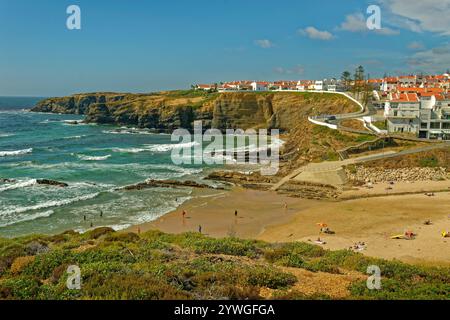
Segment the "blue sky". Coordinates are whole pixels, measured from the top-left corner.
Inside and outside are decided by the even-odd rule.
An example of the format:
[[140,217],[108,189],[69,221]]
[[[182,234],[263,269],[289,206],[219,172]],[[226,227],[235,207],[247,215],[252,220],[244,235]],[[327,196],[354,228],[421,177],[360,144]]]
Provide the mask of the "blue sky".
[[[286,0],[282,2],[263,0],[198,0],[194,1],[176,0],[78,0],[0,0],[0,95],[15,95],[59,96],[81,92],[107,91],[146,92],[167,89],[187,88],[193,83],[203,83],[245,79],[273,80],[280,79],[310,79],[328,77],[339,77],[343,70],[351,71],[361,63],[372,76],[413,72],[443,72],[450,67],[450,0],[423,0],[418,3],[408,0],[330,0],[314,1]],[[380,5],[383,30],[370,32],[365,26],[367,7],[372,4]],[[81,30],[67,30],[66,25],[66,8],[73,3],[81,8]]]

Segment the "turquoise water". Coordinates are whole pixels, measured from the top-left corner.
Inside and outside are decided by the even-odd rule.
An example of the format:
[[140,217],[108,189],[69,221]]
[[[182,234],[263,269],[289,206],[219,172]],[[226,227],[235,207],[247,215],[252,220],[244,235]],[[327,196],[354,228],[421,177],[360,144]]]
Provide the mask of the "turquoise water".
[[[205,174],[204,169],[198,166],[177,166],[172,163],[170,156],[173,145],[169,135],[156,134],[140,129],[89,124],[72,124],[76,121],[82,120],[83,116],[31,113],[21,109],[33,106],[37,99],[10,99],[0,98],[0,178],[15,179],[10,182],[0,182],[0,236],[16,236],[34,233],[52,234],[70,229],[83,231],[89,229],[92,223],[94,227],[111,226],[116,229],[122,229],[132,225],[150,221],[177,207],[191,196],[192,190],[187,188],[170,189],[166,188],[157,188],[140,191],[117,191],[116,188],[150,179],[181,179],[200,180]],[[50,179],[68,183],[69,187],[65,188],[37,185],[35,179]]]

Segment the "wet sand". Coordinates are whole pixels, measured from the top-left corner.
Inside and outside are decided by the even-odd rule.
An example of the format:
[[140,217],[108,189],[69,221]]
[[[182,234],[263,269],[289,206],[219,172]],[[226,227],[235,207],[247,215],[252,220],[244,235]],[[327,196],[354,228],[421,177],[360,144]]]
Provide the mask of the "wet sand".
[[[139,228],[143,232],[147,230],[156,229],[169,233],[197,232],[200,225],[203,234],[216,237],[236,236],[242,238],[256,238],[262,234],[267,227],[289,222],[295,217],[297,213],[317,205],[322,205],[321,201],[307,200],[301,200],[278,195],[276,193],[236,188],[230,191],[196,190],[193,198],[175,211],[167,214],[155,221],[138,226],[133,226],[128,230],[135,231]],[[187,212],[184,218],[182,214],[183,210]],[[235,213],[236,209],[238,213],[236,217]],[[288,208],[284,208],[286,203]]]
[[[168,233],[197,232],[200,225],[204,234],[215,237],[236,236],[242,238],[260,239],[271,242],[314,241],[319,237],[319,222],[327,223],[335,235],[320,235],[321,239],[327,242],[323,247],[331,249],[345,249],[360,241],[366,242],[366,249],[362,253],[372,256],[399,260],[412,263],[418,263],[450,265],[450,238],[444,238],[440,235],[443,230],[450,231],[450,192],[440,192],[431,197],[422,194],[381,196],[342,201],[325,201],[291,198],[271,192],[237,189],[230,191],[197,190],[195,198],[187,202],[183,206],[153,222],[138,226],[142,232],[152,229],[157,229]],[[390,236],[404,233],[409,230],[418,234],[414,240],[392,240]],[[399,184],[393,188],[404,191],[405,185]],[[431,220],[433,225],[423,225],[424,220]],[[134,226],[128,230],[137,231],[138,227]],[[182,214],[184,209],[187,213],[184,219]],[[237,218],[233,213],[238,210]]]

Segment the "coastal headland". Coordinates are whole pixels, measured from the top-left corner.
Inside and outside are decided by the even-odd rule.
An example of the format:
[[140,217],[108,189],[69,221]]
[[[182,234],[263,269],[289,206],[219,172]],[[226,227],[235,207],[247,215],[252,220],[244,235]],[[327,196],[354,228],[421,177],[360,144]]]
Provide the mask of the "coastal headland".
[[[368,244],[360,251],[369,255],[412,262],[450,263],[450,255],[444,253],[448,241],[440,235],[441,231],[449,229],[450,185],[448,173],[450,152],[448,147],[430,149],[430,143],[404,138],[388,138],[380,149],[379,139],[368,130],[361,132],[349,130],[348,119],[345,130],[334,130],[311,123],[308,117],[324,114],[351,114],[361,111],[359,105],[342,95],[314,93],[262,92],[211,93],[187,90],[144,94],[95,93],[48,99],[40,102],[32,111],[77,114],[86,114],[85,122],[108,123],[152,129],[158,132],[167,132],[180,127],[191,129],[194,121],[202,120],[205,128],[229,129],[268,128],[280,129],[285,143],[281,155],[281,171],[275,176],[267,177],[254,173],[239,173],[230,168],[210,174],[209,179],[221,181],[233,186],[222,190],[206,190],[193,186],[196,197],[176,210],[148,224],[131,227],[131,231],[155,229],[173,233],[203,230],[207,234],[216,237],[236,236],[276,242],[324,240],[323,247],[333,249],[346,249],[359,242]],[[391,236],[413,229],[418,235],[413,241],[394,241]],[[317,223],[326,223],[336,234],[328,235],[318,233]],[[170,185],[153,182],[153,185],[181,187],[190,185],[169,181]],[[319,174],[316,169],[303,169],[319,165],[326,167]],[[346,150],[347,159],[341,160],[341,150]],[[423,226],[425,220],[433,220],[433,225]],[[398,155],[390,158],[389,153]]]
[[[363,128],[351,128],[355,123],[347,120],[346,125],[338,130],[312,123],[307,117],[361,112],[359,106],[342,95],[325,95],[318,93],[210,93],[191,91],[178,91],[139,95],[106,93],[87,94],[43,100],[32,111],[86,115],[86,122],[139,127],[165,133],[180,127],[191,129],[194,121],[202,120],[206,128],[228,129],[279,128],[284,141],[279,172],[274,176],[263,176],[256,172],[245,172],[229,165],[209,174],[205,179],[223,183],[223,187],[214,189],[198,182],[170,180],[149,180],[123,188],[135,191],[151,188],[191,188],[194,196],[175,210],[151,222],[133,226],[118,232],[109,227],[93,228],[84,233],[70,231],[55,235],[35,235],[12,239],[0,239],[0,298],[11,299],[315,299],[448,299],[450,272],[449,238],[445,234],[450,228],[449,146],[405,137],[381,137]],[[65,269],[76,263],[83,273],[83,289],[66,293]],[[371,290],[367,288],[368,266],[379,266],[382,273],[382,290]],[[65,182],[49,181],[60,186]]]

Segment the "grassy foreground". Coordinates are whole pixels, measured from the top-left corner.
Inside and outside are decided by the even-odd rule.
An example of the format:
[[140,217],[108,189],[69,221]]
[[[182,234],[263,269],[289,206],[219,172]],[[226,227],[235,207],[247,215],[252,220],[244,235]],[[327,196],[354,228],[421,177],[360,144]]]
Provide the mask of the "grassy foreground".
[[[152,231],[139,235],[132,233],[118,233],[108,228],[100,228],[84,234],[69,232],[54,236],[35,236],[13,239],[0,239],[0,299],[261,299],[265,298],[286,299],[335,299],[334,289],[342,292],[337,298],[346,299],[449,299],[450,287],[450,268],[426,267],[408,265],[400,262],[371,258],[347,250],[329,251],[308,243],[269,244],[265,242],[232,238],[214,239],[195,233],[172,235]],[[378,265],[382,273],[382,290],[368,290],[366,286],[368,265]],[[66,286],[68,265],[77,265],[81,268],[82,290],[69,290]],[[330,282],[336,284],[337,288],[327,289]],[[344,278],[344,282],[334,280]]]

